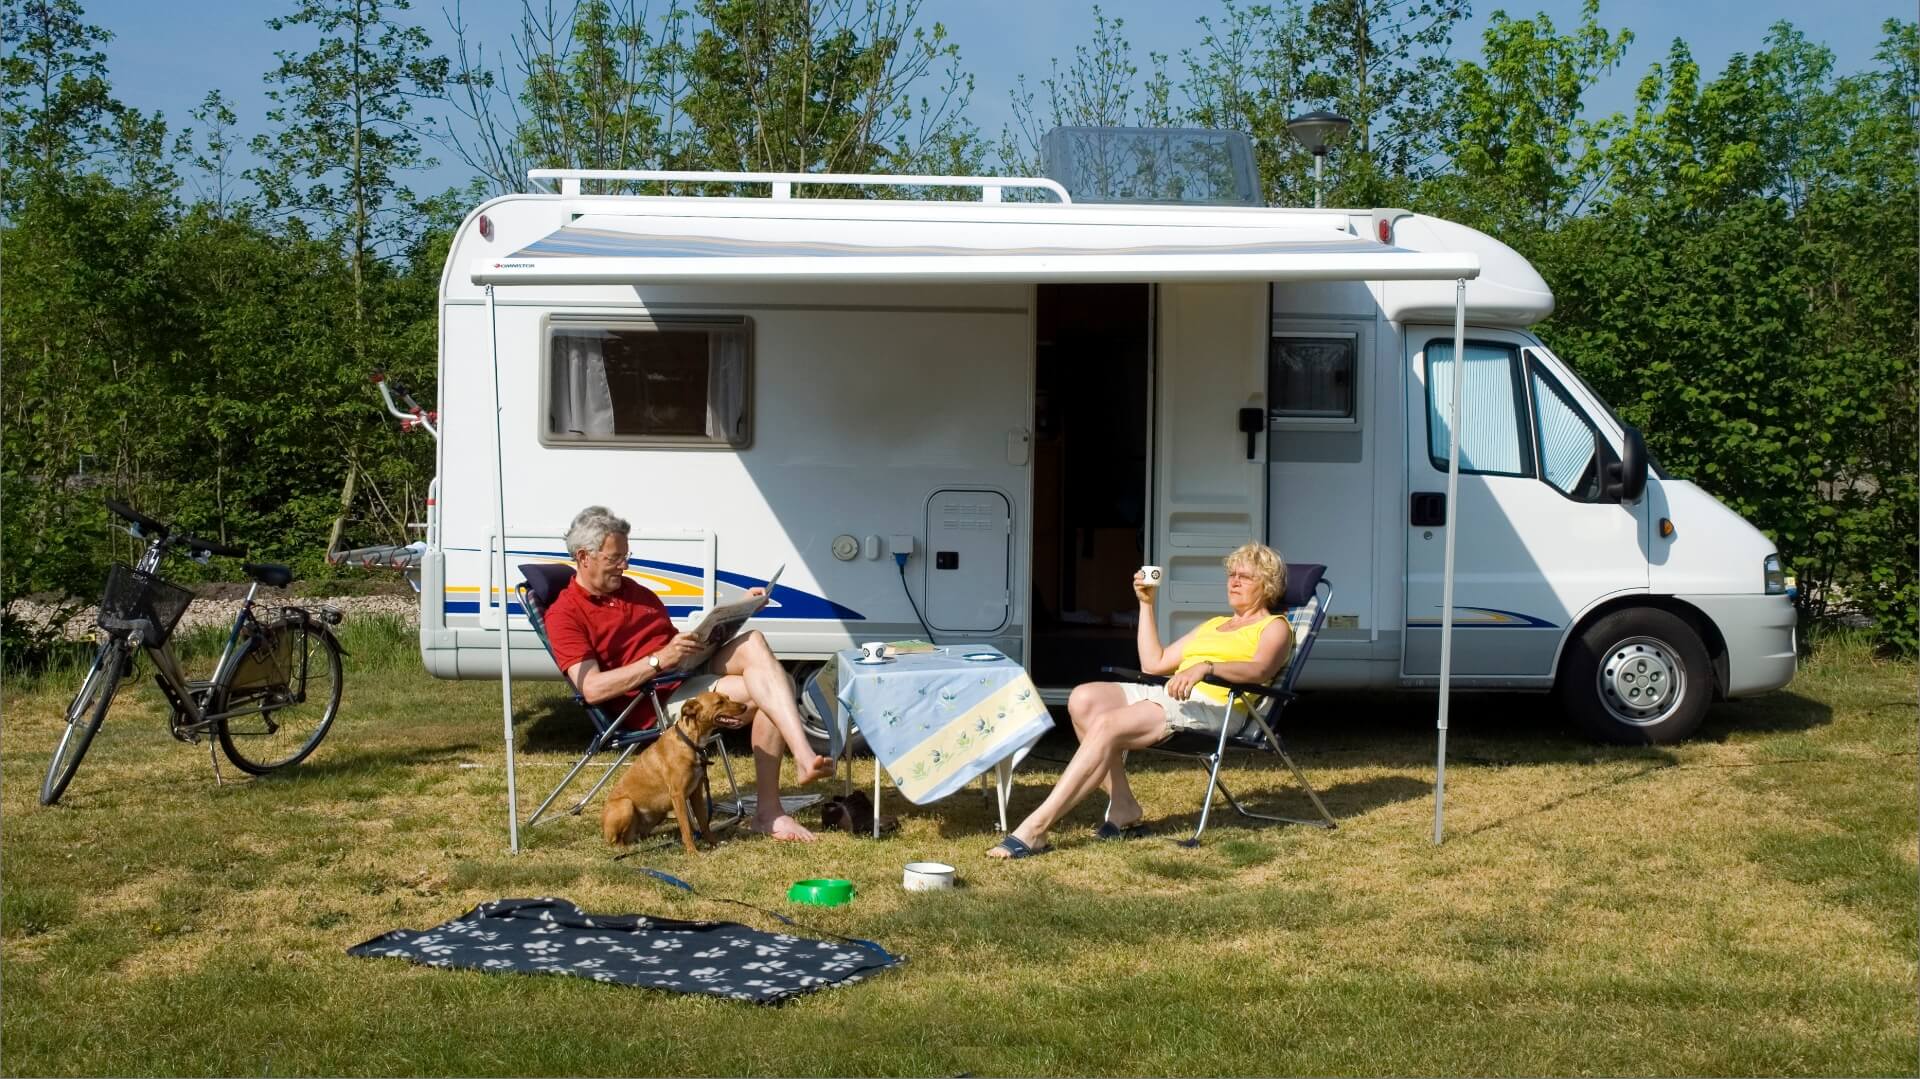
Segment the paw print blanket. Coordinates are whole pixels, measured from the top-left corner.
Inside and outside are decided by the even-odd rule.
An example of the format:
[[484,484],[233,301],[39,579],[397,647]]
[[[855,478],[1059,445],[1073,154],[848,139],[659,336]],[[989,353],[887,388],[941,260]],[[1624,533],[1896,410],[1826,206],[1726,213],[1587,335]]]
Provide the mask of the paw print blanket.
[[563,898],[525,898],[487,901],[460,917],[427,930],[396,929],[348,949],[350,956],[404,958],[423,965],[501,973],[557,974],[626,985],[772,1004],[826,987],[853,982],[905,960],[872,943],[845,938],[825,940],[762,931],[734,922],[689,921],[630,914],[591,915]]

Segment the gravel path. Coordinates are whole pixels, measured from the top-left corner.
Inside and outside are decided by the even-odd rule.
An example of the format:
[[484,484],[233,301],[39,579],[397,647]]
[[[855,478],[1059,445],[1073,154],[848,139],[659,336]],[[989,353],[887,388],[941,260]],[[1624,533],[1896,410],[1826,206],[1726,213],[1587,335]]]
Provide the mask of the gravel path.
[[[418,624],[418,598],[411,594],[329,597],[288,597],[278,601],[264,596],[257,606],[269,609],[279,604],[312,606],[324,603],[342,609],[349,620],[367,616],[399,617],[410,624]],[[230,625],[240,603],[239,597],[223,598],[198,597],[185,614],[175,632],[179,633],[205,627]],[[8,606],[8,613],[39,627],[47,627],[59,612],[58,605],[22,599]],[[71,615],[64,625],[63,636],[71,640],[91,640],[95,632],[97,605],[90,604]]]

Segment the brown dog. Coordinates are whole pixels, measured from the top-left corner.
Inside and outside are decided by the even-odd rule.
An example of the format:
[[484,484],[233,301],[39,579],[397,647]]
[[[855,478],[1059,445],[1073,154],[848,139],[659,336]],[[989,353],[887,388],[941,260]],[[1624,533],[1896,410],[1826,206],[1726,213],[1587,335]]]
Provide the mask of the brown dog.
[[748,706],[716,692],[704,692],[683,704],[677,721],[642,751],[608,795],[602,814],[602,832],[609,844],[628,845],[648,835],[671,812],[677,820],[683,844],[689,853],[697,852],[693,829],[705,835],[709,827],[709,807],[703,793],[706,775],[703,745],[717,728],[735,728],[748,716]]

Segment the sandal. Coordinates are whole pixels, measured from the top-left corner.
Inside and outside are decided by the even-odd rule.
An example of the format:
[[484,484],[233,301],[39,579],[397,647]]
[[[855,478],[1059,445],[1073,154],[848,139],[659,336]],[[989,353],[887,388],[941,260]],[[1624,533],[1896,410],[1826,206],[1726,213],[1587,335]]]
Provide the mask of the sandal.
[[1139,821],[1123,827],[1110,821],[1103,821],[1094,832],[1094,837],[1098,840],[1128,840],[1141,838],[1150,835],[1150,830],[1147,825]]
[[1005,852],[1005,860],[1014,860],[1035,857],[1051,852],[1054,848],[1049,844],[1033,848],[1013,834],[1009,833],[994,847],[989,849]]

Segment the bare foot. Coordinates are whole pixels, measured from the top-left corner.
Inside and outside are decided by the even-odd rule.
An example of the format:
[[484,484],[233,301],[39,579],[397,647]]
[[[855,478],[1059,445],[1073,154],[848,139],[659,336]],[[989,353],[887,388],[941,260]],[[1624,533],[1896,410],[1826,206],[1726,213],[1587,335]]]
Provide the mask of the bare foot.
[[835,760],[823,754],[816,754],[810,764],[803,764],[796,758],[795,765],[798,783],[803,785],[831,777],[835,770]]
[[791,816],[783,814],[770,821],[757,816],[751,822],[750,829],[757,833],[769,836],[777,840],[795,842],[812,842],[817,838],[812,832],[801,825]]

